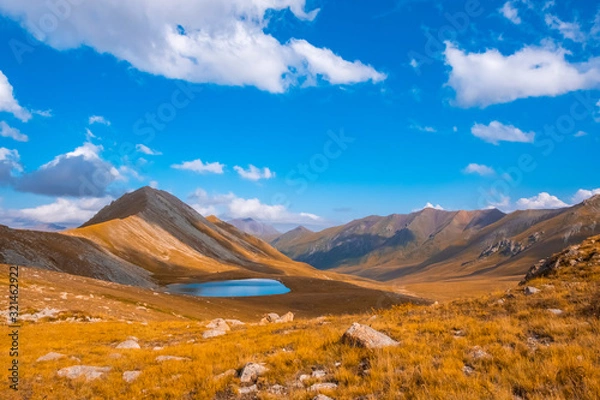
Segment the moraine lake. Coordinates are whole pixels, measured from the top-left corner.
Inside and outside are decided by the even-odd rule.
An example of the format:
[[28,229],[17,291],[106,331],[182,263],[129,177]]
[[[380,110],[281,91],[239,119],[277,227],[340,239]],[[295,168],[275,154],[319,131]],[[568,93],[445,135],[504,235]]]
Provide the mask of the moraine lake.
[[267,279],[246,279],[244,280],[234,280],[220,281],[201,283],[179,284],[172,284],[167,286],[168,292],[179,294],[192,295],[202,297],[245,297],[266,296],[290,293],[290,289],[278,281]]

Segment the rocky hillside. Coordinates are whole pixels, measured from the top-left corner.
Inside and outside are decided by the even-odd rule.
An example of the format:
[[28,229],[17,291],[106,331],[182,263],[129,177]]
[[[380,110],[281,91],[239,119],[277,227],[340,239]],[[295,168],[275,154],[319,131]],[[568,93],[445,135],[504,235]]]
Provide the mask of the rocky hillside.
[[[475,299],[428,305],[407,304],[390,309],[350,315],[295,318],[290,313],[240,318],[189,317],[165,313],[148,303],[135,306],[128,299],[121,315],[109,314],[101,308],[88,311],[85,304],[102,304],[96,299],[105,294],[96,286],[93,294],[77,295],[78,286],[71,283],[69,293],[61,293],[61,280],[45,284],[34,275],[26,274],[25,287],[39,303],[28,305],[23,330],[38,340],[23,340],[21,391],[17,394],[5,392],[6,399],[130,398],[274,399],[312,400],[405,399],[594,399],[600,397],[600,343],[597,339],[600,326],[600,235],[545,259],[544,263],[534,266],[523,285]],[[79,313],[57,312],[43,303],[55,290],[60,297],[72,297]],[[111,311],[120,310],[117,296],[102,300]],[[148,296],[161,298],[157,304],[170,304],[169,295]],[[6,362],[7,355],[2,353],[0,361]]]

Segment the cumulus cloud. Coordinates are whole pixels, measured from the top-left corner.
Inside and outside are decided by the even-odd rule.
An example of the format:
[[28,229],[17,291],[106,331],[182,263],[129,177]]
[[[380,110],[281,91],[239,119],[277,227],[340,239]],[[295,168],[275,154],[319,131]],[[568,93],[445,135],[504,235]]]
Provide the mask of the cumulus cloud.
[[521,24],[522,21],[519,15],[518,11],[514,6],[511,1],[507,1],[500,10],[503,16],[515,24]]
[[3,186],[12,184],[15,178],[15,173],[22,171],[22,167],[20,163],[20,156],[17,150],[0,147],[0,186]]
[[535,138],[535,132],[530,132],[526,133],[512,125],[505,125],[497,121],[493,121],[488,125],[476,124],[472,127],[471,131],[473,135],[487,142],[498,145],[500,141],[527,143],[533,143]]
[[573,136],[578,137],[582,137],[587,136],[587,132],[583,131],[579,131]]
[[350,84],[369,81],[379,82],[386,76],[360,61],[349,62],[327,48],[318,48],[303,40],[293,39],[283,43],[265,31],[273,19],[273,13],[289,9],[294,17],[308,22],[316,17],[318,10],[305,11],[305,0],[140,0],[134,1],[106,0],[102,2],[78,2],[70,7],[70,17],[57,25],[56,29],[46,31],[37,25],[41,17],[48,13],[46,0],[17,1],[11,0],[0,0],[0,12],[17,21],[38,39],[59,50],[76,48],[86,45],[101,53],[109,53],[142,71],[175,79],[180,79],[196,83],[211,83],[234,86],[254,86],[262,90],[277,93],[285,92],[290,86],[317,80],[318,76],[333,84]]
[[0,121],[0,136],[9,138],[22,142],[26,142],[29,140],[28,136],[22,133],[17,129],[10,126],[5,122],[4,121]]
[[531,97],[557,96],[574,91],[600,87],[600,58],[592,58],[588,62],[576,63],[569,63],[565,57],[568,53],[565,49],[548,44],[544,47],[528,46],[507,57],[494,48],[481,53],[468,53],[458,48],[450,42],[446,42],[445,58],[446,64],[452,68],[447,85],[455,90],[457,104],[464,107],[478,106],[483,107],[495,104],[506,103],[519,99]]
[[427,202],[425,206],[419,209],[416,209],[412,211],[414,212],[421,211],[427,209],[432,209],[436,210],[445,211],[445,209],[440,205],[439,204],[435,205],[429,202]]
[[262,179],[268,180],[275,177],[275,173],[268,168],[267,167],[263,168],[258,168],[253,165],[249,165],[249,169],[245,169],[239,166],[235,166],[234,169],[243,179],[254,181],[258,181]]
[[600,195],[600,188],[596,189],[589,190],[583,189],[579,189],[576,193],[572,198],[572,203],[576,204],[580,203],[596,195]]
[[145,145],[141,144],[137,144],[136,147],[136,151],[138,151],[140,153],[152,156],[157,156],[162,155],[162,153],[158,151],[153,150]]
[[13,217],[21,217],[41,223],[64,225],[71,226],[76,225],[80,225],[89,220],[101,209],[112,201],[112,197],[109,196],[100,198],[85,198],[77,199],[57,198],[53,203],[42,205],[37,207],[18,210],[12,212]]
[[109,126],[111,125],[111,122],[106,119],[105,117],[96,115],[94,115],[89,117],[89,122],[88,120],[89,125],[98,124]]
[[7,78],[1,70],[0,73],[0,112],[7,112],[14,115],[17,118],[24,122],[26,122],[31,119],[32,115],[31,112],[22,107],[15,98],[13,91],[13,86],[9,82]]
[[197,160],[186,162],[179,164],[172,165],[172,168],[180,170],[187,170],[198,173],[202,174],[209,173],[219,174],[223,174],[225,165],[218,162],[208,163],[204,163],[202,160],[198,159]]
[[569,207],[569,205],[561,200],[557,197],[550,194],[546,192],[542,192],[536,196],[529,198],[523,198],[519,199],[516,203],[518,209],[552,209]]
[[463,171],[464,173],[469,174],[477,174],[481,176],[492,176],[496,174],[495,170],[492,168],[488,166],[480,164],[472,163],[471,162]]
[[23,174],[14,181],[14,188],[19,191],[52,196],[93,197],[102,197],[106,195],[108,187],[117,180],[124,180],[123,175],[110,163],[101,158],[102,146],[87,142],[70,152],[58,156],[35,171],[30,173]]
[[565,39],[568,39],[577,42],[582,43],[586,41],[586,37],[584,33],[583,33],[579,24],[575,22],[571,23],[562,21],[556,16],[550,14],[546,14],[545,19],[546,24],[551,28],[559,31]]
[[204,216],[212,215],[216,215],[224,219],[249,218],[262,222],[274,224],[303,224],[324,225],[326,221],[317,215],[305,212],[297,213],[292,212],[283,205],[271,205],[262,203],[259,199],[255,198],[248,199],[239,197],[232,193],[211,195],[202,189],[197,189],[189,198],[191,206]]

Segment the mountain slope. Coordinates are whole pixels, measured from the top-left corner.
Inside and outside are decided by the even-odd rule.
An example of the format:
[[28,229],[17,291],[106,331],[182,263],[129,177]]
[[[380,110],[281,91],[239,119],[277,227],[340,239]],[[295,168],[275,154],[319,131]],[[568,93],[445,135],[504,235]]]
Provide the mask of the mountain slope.
[[282,234],[271,226],[267,224],[261,223],[251,218],[246,218],[244,219],[235,219],[227,221],[227,223],[235,227],[241,231],[266,241],[270,241],[276,238]]

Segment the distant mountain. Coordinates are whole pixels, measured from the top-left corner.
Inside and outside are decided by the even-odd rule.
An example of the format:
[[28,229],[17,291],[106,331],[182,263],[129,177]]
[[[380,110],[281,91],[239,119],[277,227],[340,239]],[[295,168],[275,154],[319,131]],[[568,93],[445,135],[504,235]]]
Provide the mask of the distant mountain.
[[497,210],[467,211],[452,212],[429,209],[406,215],[393,215],[386,217],[372,216],[317,233],[296,232],[297,238],[290,240],[276,240],[271,243],[285,254],[296,260],[308,263],[320,269],[329,269],[384,281],[395,281],[399,283],[424,282],[454,279],[483,279],[487,276],[503,277],[521,275],[535,262],[571,244],[579,242],[592,235],[600,233],[600,195],[573,207],[557,210],[537,210],[517,211],[507,215]]
[[247,218],[243,219],[235,219],[227,221],[227,223],[231,224],[240,230],[251,235],[255,236],[268,242],[272,240],[281,235],[282,234],[272,226],[264,223],[259,222],[251,218]]
[[292,247],[295,243],[300,242],[306,239],[310,235],[314,234],[314,232],[302,226],[298,226],[298,227],[283,234],[281,234],[275,238],[271,240],[271,244],[276,247],[287,248]]

